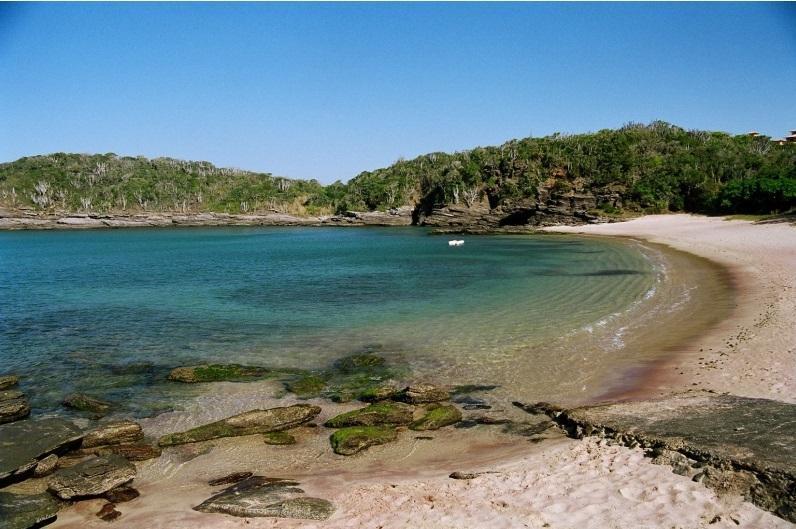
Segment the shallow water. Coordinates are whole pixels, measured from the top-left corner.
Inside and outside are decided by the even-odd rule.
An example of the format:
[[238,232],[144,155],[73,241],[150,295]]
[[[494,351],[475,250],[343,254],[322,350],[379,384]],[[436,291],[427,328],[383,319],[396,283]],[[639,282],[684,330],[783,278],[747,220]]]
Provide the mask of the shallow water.
[[[498,383],[506,395],[577,400],[597,396],[680,340],[720,317],[729,305],[725,286],[707,263],[631,241],[550,235],[466,237],[463,247],[448,247],[447,239],[418,228],[235,228],[0,233],[0,372],[15,372],[25,376],[24,388],[38,410],[56,410],[61,397],[74,390],[117,401],[123,409],[141,416],[169,408],[178,397],[196,394],[198,388],[164,383],[164,374],[173,366],[204,361],[219,361],[295,367],[325,367],[333,359],[352,352],[372,349],[411,365],[417,376],[441,382]],[[650,330],[668,324],[666,337]]]

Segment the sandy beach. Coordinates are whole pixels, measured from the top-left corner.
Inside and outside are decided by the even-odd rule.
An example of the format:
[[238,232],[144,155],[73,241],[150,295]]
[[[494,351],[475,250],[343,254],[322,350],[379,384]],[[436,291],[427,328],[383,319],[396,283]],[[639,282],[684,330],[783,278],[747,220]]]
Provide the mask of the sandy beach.
[[[625,448],[593,437],[575,441],[559,434],[539,443],[480,427],[465,432],[450,428],[435,432],[433,444],[412,437],[350,457],[324,457],[329,443],[308,428],[302,428],[298,445],[287,447],[264,446],[256,436],[217,442],[211,453],[186,449],[168,451],[158,460],[140,463],[136,483],[142,497],[117,506],[124,515],[113,524],[117,527],[221,528],[246,527],[305,528],[590,528],[786,528],[794,525],[730,494],[721,495],[684,476],[674,474],[668,466],[652,464],[641,448]],[[648,216],[622,223],[577,227],[558,227],[551,231],[637,238],[666,245],[716,261],[729,268],[738,290],[738,304],[731,317],[644,375],[647,396],[697,388],[794,402],[796,353],[794,281],[796,277],[796,229],[786,224],[757,225],[747,222],[683,215]],[[239,470],[295,479],[308,494],[332,501],[337,511],[326,522],[262,518],[245,519],[190,510],[217,490],[205,484],[208,478]],[[158,417],[144,423],[145,431],[158,433],[175,421],[185,427],[214,417],[214,396],[197,400],[195,412]],[[256,383],[219,388],[233,395],[242,410],[272,404],[279,393],[273,385]],[[60,513],[54,528],[103,527],[107,524],[93,516],[103,502],[85,501]],[[447,477],[452,471],[485,472],[474,479],[458,480]],[[330,405],[326,401],[321,419],[357,405]]]

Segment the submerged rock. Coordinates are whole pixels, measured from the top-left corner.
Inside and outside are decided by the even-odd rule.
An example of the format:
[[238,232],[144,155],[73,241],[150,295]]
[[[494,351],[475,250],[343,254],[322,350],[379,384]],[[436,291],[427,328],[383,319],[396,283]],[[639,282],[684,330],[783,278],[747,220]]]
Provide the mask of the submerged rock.
[[23,478],[37,466],[39,460],[55,452],[60,452],[79,445],[82,434],[81,430],[71,422],[58,418],[48,418],[46,419],[32,419],[0,426],[0,483],[16,481]]
[[330,437],[331,445],[335,453],[342,455],[352,455],[358,452],[375,445],[380,445],[397,440],[397,432],[392,426],[353,426],[340,429],[333,433]]
[[110,490],[102,495],[110,502],[115,504],[120,503],[128,502],[133,500],[140,496],[138,490],[130,486],[123,485]]
[[312,374],[307,374],[285,383],[285,388],[299,397],[303,399],[317,397],[321,395],[326,386],[326,381],[321,376]]
[[435,430],[447,426],[455,424],[462,420],[462,415],[458,408],[452,405],[432,405],[427,406],[425,414],[419,419],[413,422],[409,426],[410,429],[419,431],[430,430]]
[[272,432],[264,434],[263,436],[265,444],[274,445],[291,445],[296,443],[296,440],[294,436],[286,432],[282,431]]
[[90,454],[100,456],[105,456],[114,454],[121,456],[130,461],[142,461],[156,458],[160,456],[162,451],[159,447],[146,443],[125,443],[123,444],[106,445],[79,450],[78,453],[83,454]]
[[183,432],[169,434],[160,438],[158,444],[164,447],[219,438],[266,433],[289,429],[309,421],[320,413],[321,407],[304,404],[285,407],[280,407],[263,410],[253,410]]
[[334,368],[341,373],[349,374],[383,368],[386,364],[386,360],[382,357],[375,354],[366,353],[347,356],[339,359],[334,363]]
[[133,443],[143,439],[143,432],[140,424],[128,420],[105,424],[85,434],[81,444],[81,448],[89,448],[107,445],[113,445],[125,443]]
[[450,393],[447,389],[425,383],[420,383],[411,385],[403,390],[400,395],[400,399],[410,403],[417,404],[438,402],[445,401],[450,399]]
[[84,394],[74,393],[67,396],[62,403],[65,407],[80,411],[91,413],[98,416],[104,416],[111,410],[112,406],[111,402],[104,401]]
[[392,399],[400,394],[400,388],[394,382],[388,381],[388,382],[367,388],[360,392],[357,399],[366,402],[374,402]]
[[304,492],[295,481],[257,476],[252,476],[215,495],[193,509],[197,511],[209,513],[221,513],[241,517],[271,517],[325,520],[335,511],[334,506],[326,500],[304,496]]
[[178,367],[173,369],[168,376],[169,380],[187,383],[193,383],[223,381],[239,381],[277,377],[285,374],[285,371],[279,370],[275,370],[263,367],[242,365],[238,364],[202,364],[202,365]]
[[20,378],[16,375],[4,375],[0,377],[0,390],[5,390],[17,386]]
[[412,406],[398,402],[379,402],[366,407],[341,414],[326,421],[325,426],[333,428],[338,428],[350,426],[369,426],[386,424],[401,425],[408,424],[413,421],[414,408]]
[[104,521],[110,522],[115,520],[120,517],[122,513],[115,509],[116,505],[113,503],[105,503],[102,507],[96,514],[97,517]]
[[27,417],[30,413],[31,409],[25,396],[22,392],[14,389],[7,389],[0,391],[0,424],[9,423]]
[[28,495],[0,492],[0,528],[5,529],[29,529],[43,526],[55,521],[60,503],[49,494],[45,493]]
[[214,486],[233,484],[237,483],[252,476],[254,474],[251,472],[236,472],[225,476],[208,481],[208,485]]
[[104,457],[94,457],[72,467],[57,471],[50,480],[48,489],[59,498],[66,500],[100,495],[109,491],[132,480],[136,474],[135,466],[124,458],[114,455]]

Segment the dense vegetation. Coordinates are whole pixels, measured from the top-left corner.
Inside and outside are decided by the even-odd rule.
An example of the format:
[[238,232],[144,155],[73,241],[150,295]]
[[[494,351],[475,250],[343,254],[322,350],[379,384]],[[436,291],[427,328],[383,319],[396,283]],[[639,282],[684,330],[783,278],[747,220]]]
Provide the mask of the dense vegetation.
[[[719,132],[689,131],[659,121],[648,125],[630,124],[620,129],[568,136],[556,134],[548,137],[514,140],[497,147],[478,148],[452,154],[432,153],[407,161],[401,160],[387,168],[362,173],[350,181],[339,205],[350,210],[387,208],[410,202],[433,204],[470,203],[487,198],[491,207],[509,200],[536,198],[541,186],[564,194],[569,192],[619,195],[624,208],[648,211],[669,211],[769,213],[796,207],[796,143],[780,145],[763,136],[733,136]],[[605,203],[604,208],[610,210],[615,205]]]
[[316,181],[295,180],[235,169],[219,168],[207,162],[191,162],[167,158],[121,157],[114,154],[90,155],[57,153],[50,155],[29,157],[0,165],[0,204],[6,207],[30,207],[47,211],[96,212],[140,211],[145,212],[188,212],[207,211],[237,213],[258,212],[279,212],[299,214],[320,213],[322,208],[310,206],[313,195],[323,194],[323,187]]
[[112,154],[94,155],[57,154],[31,157],[0,165],[0,205],[7,207],[27,206],[42,210],[99,212],[112,211],[215,211],[235,213],[276,211],[299,214],[315,214],[349,210],[384,210],[398,206],[488,203],[492,207],[505,203],[537,199],[542,188],[559,194],[582,193],[616,197],[600,206],[607,214],[620,208],[638,211],[689,211],[711,213],[771,213],[796,207],[796,143],[780,145],[763,136],[734,135],[718,132],[690,131],[658,121],[648,125],[630,124],[620,129],[575,135],[559,135],[510,141],[498,147],[483,147],[451,154],[435,153],[397,162],[389,167],[359,174],[347,184],[337,182],[324,187],[315,181],[300,181],[234,169],[220,169],[207,162],[187,162],[166,158],[120,157]]

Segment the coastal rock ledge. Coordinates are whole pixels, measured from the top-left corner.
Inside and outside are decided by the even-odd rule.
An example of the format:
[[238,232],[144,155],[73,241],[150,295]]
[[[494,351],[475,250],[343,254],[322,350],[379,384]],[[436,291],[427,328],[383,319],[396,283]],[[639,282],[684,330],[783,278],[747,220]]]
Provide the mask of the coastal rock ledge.
[[573,437],[599,436],[611,439],[631,447],[642,447],[656,463],[672,464],[673,470],[720,492],[737,493],[761,508],[791,522],[796,522],[796,405],[764,399],[748,398],[700,391],[684,393],[646,401],[609,403],[566,410],[542,403],[534,406],[515,404],[532,413],[545,412]]

